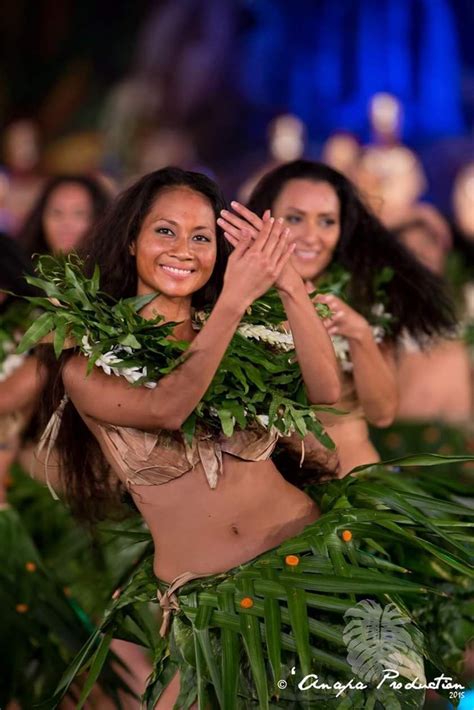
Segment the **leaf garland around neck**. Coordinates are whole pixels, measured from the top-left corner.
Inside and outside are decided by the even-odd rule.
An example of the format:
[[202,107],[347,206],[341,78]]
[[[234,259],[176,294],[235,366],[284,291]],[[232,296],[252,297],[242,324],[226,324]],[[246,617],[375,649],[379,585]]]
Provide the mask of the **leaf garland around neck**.
[[[356,308],[372,327],[382,329],[384,337],[389,337],[394,318],[389,311],[389,297],[385,286],[392,280],[394,273],[392,267],[385,267],[375,275],[372,285],[373,304],[363,309]],[[352,307],[351,286],[351,273],[337,262],[333,262],[317,282],[317,293],[330,293],[338,297]]]
[[[58,358],[66,345],[74,346],[89,358],[88,373],[97,365],[108,374],[122,375],[132,384],[154,387],[159,379],[174,370],[186,358],[187,342],[172,340],[175,323],[166,322],[158,312],[153,320],[145,320],[138,312],[155,298],[157,294],[115,300],[100,290],[100,273],[97,265],[91,278],[84,276],[84,264],[75,253],[64,257],[41,257],[37,265],[37,277],[27,277],[28,282],[45,293],[45,297],[28,297],[31,303],[44,309],[44,313],[36,320],[25,334],[19,346],[20,353],[26,351],[48,336],[52,337],[55,354]],[[274,428],[284,436],[296,432],[301,438],[312,432],[324,446],[333,449],[334,444],[317,418],[317,411],[338,412],[332,408],[311,405],[307,398],[300,370],[293,353],[283,349],[277,344],[249,338],[236,332],[204,397],[184,424],[181,430],[189,442],[197,430],[212,430],[230,437],[236,428],[242,430],[255,427]],[[276,292],[270,292],[252,305],[251,312],[246,314],[243,323],[280,322],[284,312]]]

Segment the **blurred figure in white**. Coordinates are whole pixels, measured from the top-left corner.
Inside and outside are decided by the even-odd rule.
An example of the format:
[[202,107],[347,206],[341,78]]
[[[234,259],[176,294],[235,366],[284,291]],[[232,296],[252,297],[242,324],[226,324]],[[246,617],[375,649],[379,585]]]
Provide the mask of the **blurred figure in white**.
[[321,158],[323,162],[350,178],[354,175],[360,157],[361,149],[359,142],[355,136],[349,132],[339,131],[330,135],[323,146]]
[[292,114],[283,114],[270,121],[267,130],[267,143],[269,156],[267,161],[243,183],[238,192],[238,199],[246,204],[252,191],[263,175],[284,163],[299,159],[304,153],[306,145],[306,126],[298,117]]
[[391,94],[385,92],[381,92],[374,95],[369,104],[369,116],[373,137],[373,142],[379,145],[391,146],[399,143],[403,119],[403,108],[399,100]]
[[374,143],[366,147],[362,152],[360,160],[354,173],[354,178],[361,192],[372,208],[386,226],[393,227],[408,219],[410,211],[419,201],[427,186],[424,170],[416,154],[400,142],[403,118],[403,107],[397,98],[387,93],[373,95],[369,105],[369,116]]
[[39,171],[40,155],[40,147],[39,130],[36,124],[30,120],[23,119],[14,122],[7,126],[2,136],[2,147],[4,172],[3,179],[3,197],[1,206],[8,216],[8,232],[12,233],[17,232],[31,208],[43,185],[43,179]]

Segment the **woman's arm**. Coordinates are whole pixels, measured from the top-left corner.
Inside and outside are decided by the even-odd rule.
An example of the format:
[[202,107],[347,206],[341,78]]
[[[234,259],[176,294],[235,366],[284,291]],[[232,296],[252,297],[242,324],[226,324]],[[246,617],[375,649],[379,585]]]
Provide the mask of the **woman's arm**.
[[38,400],[46,380],[46,374],[44,369],[35,356],[29,356],[21,366],[17,369],[5,380],[0,383],[0,416],[15,411],[24,409],[34,404]]
[[86,375],[88,359],[81,355],[73,357],[64,368],[63,377],[65,388],[77,408],[81,413],[101,421],[119,426],[128,426],[146,430],[161,429],[178,430],[205,394],[243,314],[242,306],[233,299],[224,297],[219,299],[208,320],[189,348],[185,362],[160,380],[154,389],[143,387],[132,387],[121,377],[112,377],[95,368],[90,375]]
[[375,426],[382,427],[390,426],[396,414],[398,402],[395,364],[392,349],[387,345],[379,345],[375,342],[369,323],[357,312],[335,296],[318,296],[316,300],[327,304],[333,312],[333,317],[326,322],[329,335],[340,335],[348,338],[353,366],[353,374],[356,390],[367,420]]
[[[309,297],[303,281],[289,260],[275,283],[283,303],[293,337],[297,356],[309,400],[314,404],[333,404],[340,398],[341,390],[338,365],[333,346],[319,317]],[[225,231],[226,238],[235,246],[240,242],[243,233],[248,232],[253,239],[258,239],[262,229],[266,228],[270,215],[269,209],[261,218],[239,203],[234,201],[232,205],[238,215],[224,210],[218,222]],[[284,220],[280,218],[277,222],[283,230]],[[290,229],[286,228],[286,232],[291,241]]]
[[63,377],[66,390],[81,413],[101,421],[113,424],[151,430],[159,428],[171,430],[179,429],[201,400],[209,386],[246,308],[272,285],[291,255],[292,249],[281,229],[272,223],[262,232],[261,239],[254,241],[246,238],[238,245],[229,259],[222,292],[207,322],[191,344],[184,362],[172,372],[159,380],[155,389],[130,387],[123,379],[105,375],[96,369],[86,377],[87,359],[82,356],[73,357],[64,368]]
[[338,365],[333,346],[324,326],[311,301],[302,280],[298,277],[294,282],[293,286],[280,291],[280,296],[288,317],[288,321],[294,341],[298,361],[305,384],[308,397],[313,404],[323,403],[330,404],[337,402],[341,395],[341,388]]

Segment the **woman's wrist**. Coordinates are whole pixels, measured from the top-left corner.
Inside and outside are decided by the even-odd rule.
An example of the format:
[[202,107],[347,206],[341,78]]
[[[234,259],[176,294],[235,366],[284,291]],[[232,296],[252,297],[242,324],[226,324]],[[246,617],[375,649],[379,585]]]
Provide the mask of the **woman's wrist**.
[[240,321],[246,310],[251,304],[253,302],[248,302],[239,294],[235,292],[235,289],[227,288],[226,288],[225,284],[216,304],[227,316],[238,321]]
[[277,290],[284,305],[285,305],[285,302],[289,302],[294,301],[300,298],[308,296],[304,283],[302,279],[299,277],[284,285],[284,287],[277,286]]
[[364,318],[360,318],[360,321],[355,325],[351,331],[351,333],[346,335],[347,339],[348,339],[350,344],[361,345],[373,340],[372,330],[368,322]]

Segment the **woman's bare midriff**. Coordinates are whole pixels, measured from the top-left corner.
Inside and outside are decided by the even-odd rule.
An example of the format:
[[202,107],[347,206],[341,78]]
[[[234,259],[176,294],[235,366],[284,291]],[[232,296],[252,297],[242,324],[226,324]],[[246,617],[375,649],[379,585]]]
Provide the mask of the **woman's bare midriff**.
[[150,530],[155,544],[155,574],[164,581],[169,581],[186,571],[204,575],[223,572],[250,560],[302,531],[305,526],[317,519],[318,509],[315,503],[304,493],[284,480],[271,461],[253,462],[240,460],[224,454],[223,471],[215,489],[211,489],[200,466],[171,482],[156,486],[132,485],[130,491]]

